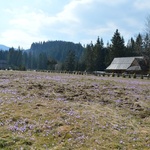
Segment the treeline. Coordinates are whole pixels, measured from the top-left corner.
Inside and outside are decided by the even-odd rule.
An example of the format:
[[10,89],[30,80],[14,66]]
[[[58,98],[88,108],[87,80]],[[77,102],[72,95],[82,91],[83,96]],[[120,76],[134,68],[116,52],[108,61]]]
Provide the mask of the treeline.
[[148,34],[143,35],[139,34],[135,39],[133,38],[130,39],[126,45],[123,37],[117,29],[112,37],[111,42],[104,45],[103,39],[98,37],[96,42],[94,45],[92,42],[84,47],[80,44],[75,44],[71,42],[57,41],[53,41],[34,43],[31,46],[30,50],[24,51],[19,48],[16,51],[14,48],[10,48],[9,51],[0,51],[0,60],[6,60],[8,64],[9,68],[14,69],[24,70],[28,69],[43,70],[58,70],[75,71],[73,70],[80,71],[88,71],[88,72],[100,70],[105,70],[106,68],[111,62],[115,57],[125,57],[140,56],[144,56],[148,61],[147,67],[150,68],[150,35]]
[[[66,63],[73,55],[73,60],[74,60],[79,61],[80,57],[83,52],[83,48],[84,49],[80,43],[78,44],[74,44],[73,42],[57,41],[46,41],[48,42],[44,42],[34,43],[32,44],[30,49],[28,50],[21,50],[19,47],[18,49],[10,48],[9,51],[0,51],[0,60],[4,60],[7,61],[9,68],[17,70],[24,70],[28,69],[41,70],[46,70],[65,69],[66,69],[71,66]],[[73,61],[71,63],[74,65]]]
[[54,59],[59,62],[64,62],[69,51],[72,50],[74,51],[77,59],[79,59],[83,51],[83,48],[81,44],[76,44],[72,42],[60,41],[46,41],[48,42],[43,41],[45,42],[33,43],[31,46],[30,50],[33,56],[37,58],[41,53],[45,53],[48,57],[52,57]]
[[138,34],[138,35],[135,39],[131,38],[126,45],[124,39],[119,32],[117,28],[111,40],[111,43],[107,43],[106,47],[105,45],[104,47],[103,39],[99,39],[99,36],[95,45],[91,41],[91,43],[87,45],[85,49],[84,50],[82,58],[80,59],[80,63],[79,63],[81,67],[80,69],[90,71],[105,70],[106,68],[111,62],[115,57],[125,57],[140,56],[144,56],[148,63],[147,64],[147,71],[150,67],[150,37],[147,33],[144,37],[140,34]]

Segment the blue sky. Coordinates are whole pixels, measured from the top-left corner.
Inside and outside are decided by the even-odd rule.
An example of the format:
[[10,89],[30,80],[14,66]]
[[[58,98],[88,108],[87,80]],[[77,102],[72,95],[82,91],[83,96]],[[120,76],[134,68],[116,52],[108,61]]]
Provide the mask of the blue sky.
[[145,24],[146,18],[149,14],[150,6],[150,0],[4,0],[6,1],[0,0],[0,43],[10,47],[14,47],[16,48],[19,46],[25,49],[30,48],[30,45],[34,42],[53,40],[71,41],[76,43],[87,44],[93,41],[93,43],[96,41],[98,36],[103,39],[105,44],[110,41],[116,29],[118,29],[121,34],[124,38],[126,42],[132,37],[135,37],[139,32],[143,33],[145,28]]

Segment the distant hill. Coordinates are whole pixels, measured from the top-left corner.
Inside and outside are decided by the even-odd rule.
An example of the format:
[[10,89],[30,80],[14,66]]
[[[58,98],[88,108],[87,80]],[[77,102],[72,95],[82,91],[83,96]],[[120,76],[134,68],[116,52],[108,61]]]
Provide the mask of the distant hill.
[[3,51],[8,50],[9,50],[9,47],[8,47],[4,45],[0,44],[0,50],[5,50]]
[[70,50],[73,50],[75,53],[77,59],[79,59],[83,51],[83,49],[82,45],[78,43],[79,44],[72,43],[74,42],[58,41],[46,41],[48,42],[44,42],[34,43],[32,44],[29,52],[31,52],[36,58],[36,56],[38,57],[40,53],[46,53],[47,56],[52,58],[58,61],[62,61],[61,62],[65,60],[67,55]]

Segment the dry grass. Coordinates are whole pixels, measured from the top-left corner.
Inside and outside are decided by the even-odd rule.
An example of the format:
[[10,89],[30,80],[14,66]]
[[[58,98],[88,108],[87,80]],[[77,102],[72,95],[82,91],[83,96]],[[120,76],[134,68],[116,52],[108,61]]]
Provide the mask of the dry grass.
[[118,150],[116,149],[127,150],[146,150],[150,149],[150,80],[120,78],[102,77],[75,75],[29,72],[5,71],[0,71],[0,149],[9,150],[31,150],[47,149],[52,150],[104,150],[111,149]]

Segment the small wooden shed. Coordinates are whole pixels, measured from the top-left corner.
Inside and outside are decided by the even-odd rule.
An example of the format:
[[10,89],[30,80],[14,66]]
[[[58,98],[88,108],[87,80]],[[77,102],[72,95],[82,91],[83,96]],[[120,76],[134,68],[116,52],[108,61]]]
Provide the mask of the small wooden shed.
[[147,67],[146,68],[146,63],[144,57],[140,56],[142,57],[126,57],[114,58],[110,65],[106,68],[106,71],[113,72],[120,72],[118,73],[127,72],[141,72],[145,71]]

